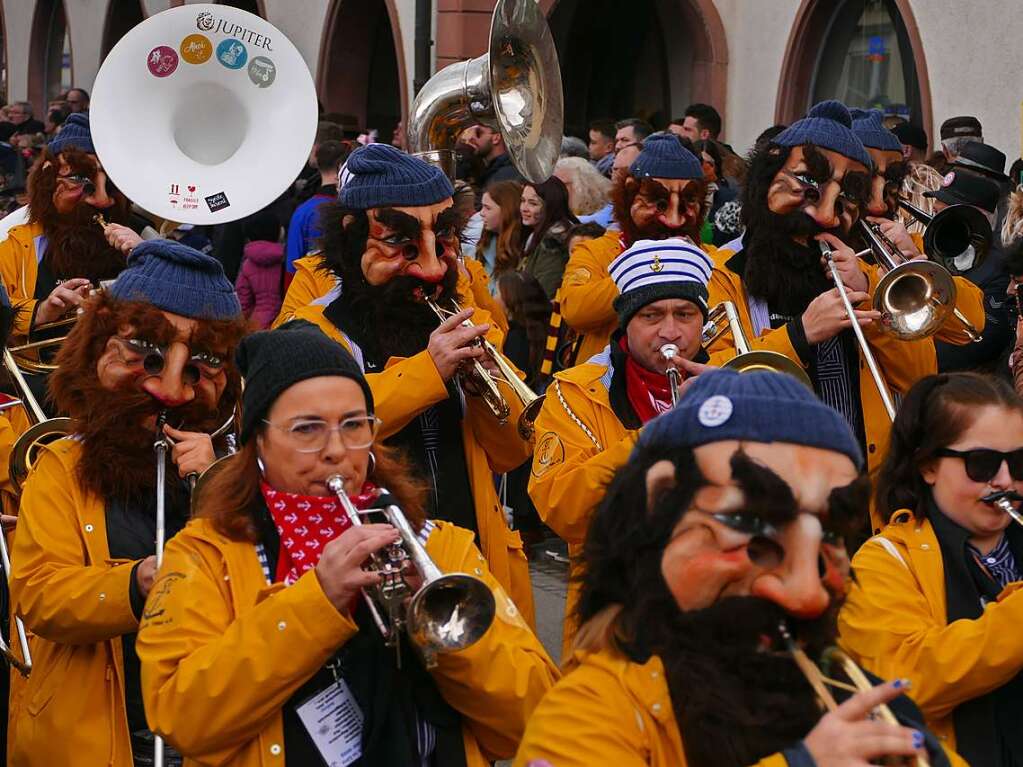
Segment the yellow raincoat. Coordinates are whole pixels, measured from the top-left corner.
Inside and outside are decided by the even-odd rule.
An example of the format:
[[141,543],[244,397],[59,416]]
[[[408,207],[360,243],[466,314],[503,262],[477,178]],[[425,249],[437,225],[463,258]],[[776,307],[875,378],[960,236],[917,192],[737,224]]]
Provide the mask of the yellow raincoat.
[[[521,403],[502,382],[500,388],[511,408],[506,424],[501,426],[478,397],[466,396],[466,414],[462,421],[462,436],[471,489],[475,504],[477,525],[482,549],[490,570],[510,595],[530,625],[534,625],[534,607],[527,561],[519,531],[509,529],[494,483],[494,474],[504,473],[522,464],[531,454],[532,444],[521,439],[517,433],[517,420],[522,411]],[[379,439],[385,439],[401,430],[416,416],[450,395],[428,351],[424,350],[409,358],[391,358],[381,372],[365,374],[374,396],[375,414],[383,421]],[[294,317],[314,323],[329,337],[352,351],[351,342],[323,314],[324,306],[311,305],[299,310]],[[502,335],[495,323],[486,336],[497,348],[501,347]],[[480,325],[490,320],[485,310],[477,309],[472,321]]]
[[18,310],[12,330],[12,336],[25,336],[29,332],[37,301],[34,299],[40,254],[37,246],[44,233],[42,224],[37,222],[18,225],[11,228],[6,239],[0,242],[0,274],[12,306]]
[[609,264],[624,250],[620,231],[608,230],[603,237],[581,243],[575,247],[569,257],[558,293],[562,318],[574,330],[583,335],[576,358],[577,363],[584,363],[603,350],[618,324],[618,318],[611,304],[620,292],[608,273]]
[[[151,593],[136,647],[142,663],[143,695],[150,724],[186,757],[185,765],[229,765],[233,767],[266,767],[285,764],[281,707],[359,628],[328,601],[313,570],[289,587],[267,584],[253,544],[226,539],[205,519],[194,520],[168,544],[160,576]],[[487,568],[468,531],[440,522],[427,539],[426,550],[441,570],[474,573],[485,580],[496,595],[498,607],[493,626],[476,645],[459,652],[437,655],[438,667],[431,672],[445,700],[463,716],[463,737],[468,767],[481,767],[513,755],[532,710],[557,679],[557,670]]]
[[270,327],[275,328],[292,319],[296,311],[331,293],[339,284],[337,279],[331,272],[317,268],[322,262],[322,256],[317,253],[294,260],[295,272],[286,292],[280,312]]
[[13,606],[34,636],[31,644],[34,666],[17,709],[12,711],[8,747],[9,763],[21,767],[50,767],[74,764],[131,767],[132,761],[124,697],[124,674],[121,635],[136,631],[138,624],[129,602],[129,589],[134,560],[110,560],[105,523],[105,505],[100,497],[82,490],[73,477],[82,445],[70,437],[44,447],[28,479],[20,502],[19,520],[13,546],[11,588]]
[[[609,648],[598,652],[576,652],[566,674],[534,711],[512,767],[529,767],[531,760],[546,760],[554,767],[683,767],[687,764],[661,660],[654,655],[644,664],[634,663]],[[754,767],[787,767],[788,761],[779,752],[758,761]]]
[[[550,528],[568,543],[573,577],[578,569],[578,560],[591,518],[616,470],[626,463],[640,432],[625,428],[610,405],[607,383],[603,380],[608,374],[608,365],[592,361],[556,374],[535,424],[536,442],[528,490],[540,516]],[[569,659],[576,627],[573,614],[578,597],[579,585],[572,576],[568,585],[562,647],[562,661]]]
[[964,619],[948,624],[943,559],[938,541],[929,520],[917,521],[909,510],[896,511],[882,533],[868,540],[853,557],[852,566],[857,576],[839,615],[840,645],[867,670],[885,679],[908,678],[912,684],[908,693],[923,712],[928,726],[949,750],[955,748],[953,713],[958,705],[988,693],[1008,682],[1023,669],[1023,644],[1019,640],[1019,627],[1023,621],[1023,583],[1012,583],[974,620]]

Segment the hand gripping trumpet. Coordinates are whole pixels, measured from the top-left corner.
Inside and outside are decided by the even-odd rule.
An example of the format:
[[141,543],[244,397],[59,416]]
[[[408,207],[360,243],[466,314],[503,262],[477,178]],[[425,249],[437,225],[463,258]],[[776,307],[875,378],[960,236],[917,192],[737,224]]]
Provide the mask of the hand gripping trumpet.
[[[400,668],[400,631],[405,630],[413,646],[421,655],[427,668],[436,665],[436,654],[461,650],[473,645],[486,633],[495,618],[496,604],[490,588],[477,577],[461,573],[443,574],[429,556],[400,508],[388,501],[392,500],[386,490],[380,488],[382,508],[358,511],[344,489],[344,477],[334,474],[325,483],[336,496],[353,526],[362,526],[361,514],[380,513],[399,533],[400,541],[371,556],[371,568],[382,573],[382,580],[369,592],[362,590],[363,598],[387,646],[395,648]],[[410,563],[423,579],[423,584],[414,594],[404,574]],[[381,614],[378,603],[387,614],[387,621]]]
[[[472,342],[481,347],[499,369],[500,375],[495,377],[477,360],[468,369],[461,373],[464,387],[468,393],[482,398],[494,416],[502,425],[506,423],[511,411],[508,401],[499,389],[498,381],[503,380],[523,405],[523,410],[518,420],[518,432],[523,440],[530,440],[533,434],[534,422],[543,404],[544,395],[537,395],[519,378],[514,369],[497,349],[485,338],[479,337]],[[442,322],[461,311],[462,307],[452,299],[452,309],[445,309],[432,299],[426,299],[427,304]],[[468,319],[461,323],[468,328],[474,326]]]
[[[862,692],[870,689],[874,686],[861,668],[847,655],[837,647],[831,647],[825,650],[822,660],[823,669],[813,662],[792,637],[784,621],[779,626],[779,632],[788,651],[813,690],[822,708],[832,712],[839,706],[828,688],[840,689],[853,693]],[[888,757],[879,763],[893,767],[908,765],[914,767],[930,767],[930,761],[924,754],[913,757]],[[883,704],[874,709],[872,717],[893,725],[901,724],[887,705]],[[833,674],[833,670],[839,670],[847,676],[848,682],[839,680],[825,674]]]
[[677,406],[680,396],[680,390],[682,378],[680,373],[676,366],[676,361],[680,353],[677,345],[669,343],[661,346],[659,351],[661,355],[668,363],[665,373],[668,379],[669,383],[671,398],[673,407]]

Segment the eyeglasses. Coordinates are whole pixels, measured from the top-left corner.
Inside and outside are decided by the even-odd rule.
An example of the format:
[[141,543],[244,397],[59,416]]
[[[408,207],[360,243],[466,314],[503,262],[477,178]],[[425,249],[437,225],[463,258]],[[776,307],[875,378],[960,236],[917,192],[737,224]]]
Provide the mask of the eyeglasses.
[[[126,365],[141,365],[146,374],[152,376],[160,375],[166,366],[166,349],[142,338],[126,338],[115,335],[114,340],[119,342],[125,353],[121,358]],[[188,362],[181,373],[185,384],[194,386],[203,378],[215,378],[224,369],[224,361],[222,357],[208,352],[192,352]]]
[[1023,448],[1005,452],[984,448],[961,451],[948,448],[937,450],[935,455],[941,457],[951,457],[963,459],[967,476],[974,482],[985,483],[993,479],[998,473],[1003,462],[1006,462],[1012,479],[1016,481],[1023,481]]
[[302,453],[316,453],[327,447],[331,434],[336,432],[347,449],[362,449],[370,447],[373,443],[382,421],[374,416],[358,416],[345,419],[335,426],[331,426],[322,420],[297,420],[288,425],[277,425],[264,418],[263,422],[285,434],[293,449]]

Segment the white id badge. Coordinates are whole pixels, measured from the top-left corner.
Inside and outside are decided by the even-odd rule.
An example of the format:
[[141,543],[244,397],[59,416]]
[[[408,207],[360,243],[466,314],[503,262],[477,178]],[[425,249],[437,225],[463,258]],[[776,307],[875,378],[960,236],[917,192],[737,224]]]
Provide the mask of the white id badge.
[[335,683],[313,696],[297,708],[297,713],[328,767],[346,767],[361,757],[362,726],[364,718],[362,712],[343,679],[339,678]]

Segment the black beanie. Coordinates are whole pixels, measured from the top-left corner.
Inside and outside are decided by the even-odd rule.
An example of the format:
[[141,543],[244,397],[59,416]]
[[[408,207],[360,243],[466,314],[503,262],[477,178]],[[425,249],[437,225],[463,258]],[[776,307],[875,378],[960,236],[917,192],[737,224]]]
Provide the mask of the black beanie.
[[331,340],[314,325],[305,321],[298,320],[287,323],[274,331],[261,331],[245,337],[241,342],[236,353],[236,360],[245,382],[242,404],[241,431],[240,440],[243,445],[251,438],[257,426],[266,416],[278,396],[292,385],[311,378],[323,376],[337,376],[349,378],[359,384],[365,395],[368,414],[374,414],[373,396],[368,383],[355,359],[339,344]]

